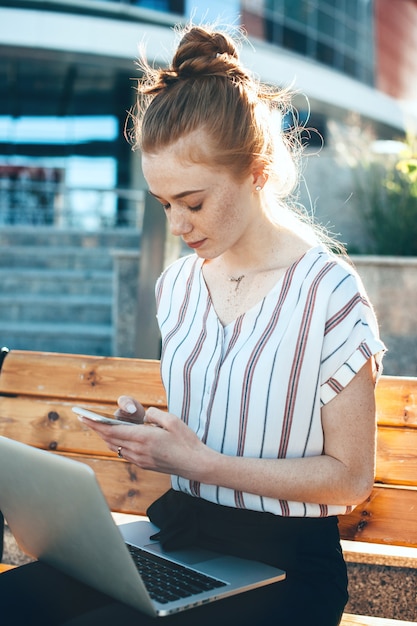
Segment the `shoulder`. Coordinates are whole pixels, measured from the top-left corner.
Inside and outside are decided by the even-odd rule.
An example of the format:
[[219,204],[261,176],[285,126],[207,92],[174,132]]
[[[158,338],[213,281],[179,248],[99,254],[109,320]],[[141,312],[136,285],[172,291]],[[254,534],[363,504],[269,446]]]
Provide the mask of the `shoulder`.
[[318,247],[310,250],[300,262],[297,269],[294,282],[295,286],[301,285],[299,292],[300,301],[311,313],[314,309],[315,315],[324,316],[330,318],[337,315],[343,311],[357,312],[357,314],[365,308],[370,313],[372,309],[366,290],[358,273],[347,257],[332,253],[322,246]]
[[336,254],[330,251],[324,245],[318,245],[308,251],[299,261],[299,270],[304,274],[306,279],[308,278],[307,282],[319,282],[331,289],[336,287],[342,282],[350,282],[362,290],[363,286],[360,277],[348,257]]
[[164,270],[156,282],[156,292],[160,294],[162,290],[167,289],[172,290],[176,284],[178,286],[185,284],[194,276],[198,273],[201,266],[201,260],[196,254],[192,254],[180,258],[175,261]]
[[180,275],[188,275],[194,271],[199,259],[195,254],[191,254],[183,257],[181,257],[168,266],[162,273],[158,280],[158,281],[162,281],[171,280]]

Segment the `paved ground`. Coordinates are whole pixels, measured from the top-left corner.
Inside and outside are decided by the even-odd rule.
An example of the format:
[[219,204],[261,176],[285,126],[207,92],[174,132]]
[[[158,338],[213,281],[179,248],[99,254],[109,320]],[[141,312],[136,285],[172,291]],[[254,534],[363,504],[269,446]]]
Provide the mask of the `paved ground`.
[[14,538],[7,526],[5,526],[4,547],[3,557],[2,562],[9,564],[18,565],[30,562],[32,559],[23,553],[20,549],[16,543]]

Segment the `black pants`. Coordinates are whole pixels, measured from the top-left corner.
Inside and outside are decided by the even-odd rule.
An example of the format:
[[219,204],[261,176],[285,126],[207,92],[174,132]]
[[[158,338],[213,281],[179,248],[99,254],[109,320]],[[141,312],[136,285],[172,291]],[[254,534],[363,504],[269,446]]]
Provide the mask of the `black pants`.
[[[347,598],[347,579],[346,568],[341,552],[336,518],[281,518],[270,514],[238,510],[211,504],[197,499],[181,496],[180,509],[184,506],[192,522],[194,542],[202,546],[222,550],[235,555],[257,559],[280,567],[287,572],[287,580],[169,617],[159,618],[162,626],[224,626],[233,624],[243,626],[338,626]],[[36,624],[47,626],[107,626],[116,622],[125,626],[155,626],[155,620],[94,591],[41,563],[33,563],[0,575],[0,610],[6,626],[29,626]],[[178,497],[169,491],[168,509]]]

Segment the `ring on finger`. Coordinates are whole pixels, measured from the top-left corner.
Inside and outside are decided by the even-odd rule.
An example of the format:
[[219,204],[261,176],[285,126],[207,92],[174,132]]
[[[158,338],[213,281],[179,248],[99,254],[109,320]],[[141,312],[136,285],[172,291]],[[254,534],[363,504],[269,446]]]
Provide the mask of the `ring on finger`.
[[117,449],[117,454],[119,458],[123,458],[122,452],[120,451],[122,451],[122,447],[120,445]]

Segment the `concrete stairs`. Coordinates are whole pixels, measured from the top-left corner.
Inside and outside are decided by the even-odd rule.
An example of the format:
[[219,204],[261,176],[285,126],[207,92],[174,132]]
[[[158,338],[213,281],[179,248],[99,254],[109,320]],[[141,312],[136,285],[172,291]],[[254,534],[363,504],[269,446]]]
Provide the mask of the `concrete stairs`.
[[49,227],[0,227],[0,344],[12,349],[38,350],[99,355],[112,355],[113,321],[112,317],[113,297],[113,266],[112,249],[138,250],[140,237],[139,231],[119,229],[89,233],[72,230],[60,230]]

